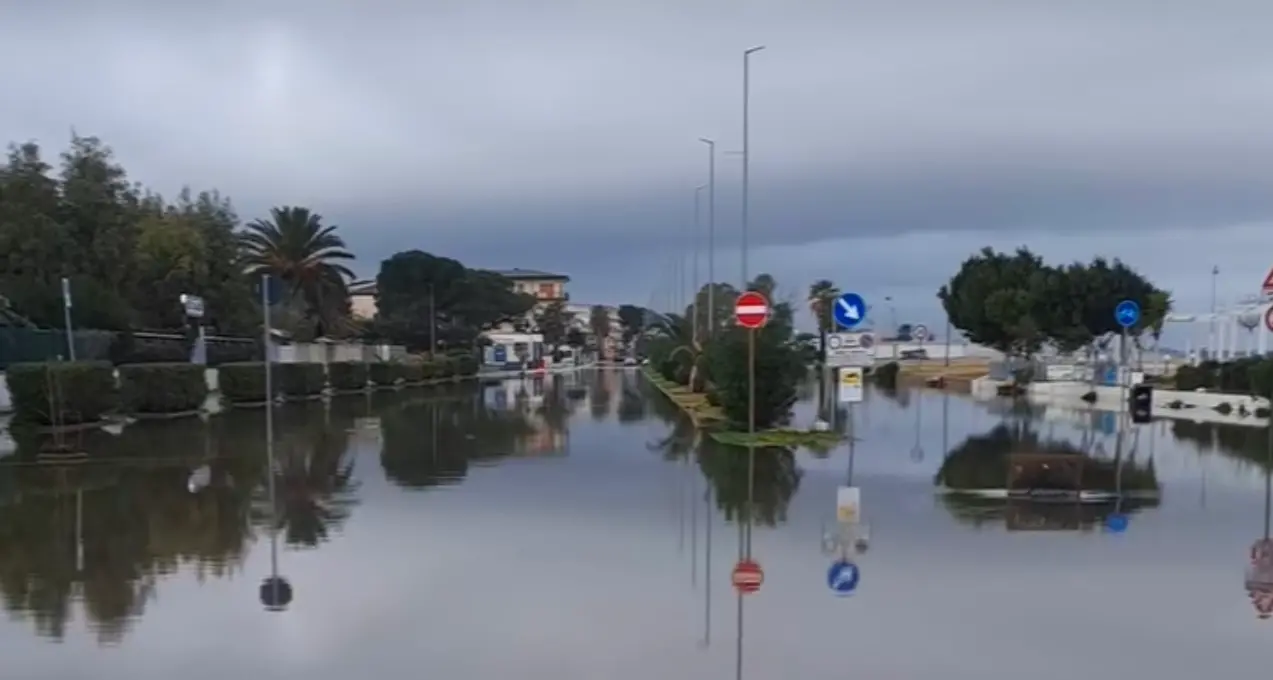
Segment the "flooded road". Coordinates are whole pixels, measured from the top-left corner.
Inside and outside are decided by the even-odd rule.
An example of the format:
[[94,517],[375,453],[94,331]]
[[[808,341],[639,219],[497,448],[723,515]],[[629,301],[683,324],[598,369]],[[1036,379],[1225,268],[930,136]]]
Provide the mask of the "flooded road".
[[[740,526],[747,498],[746,452],[699,443],[671,405],[628,370],[538,382],[410,390],[283,407],[276,414],[272,499],[262,411],[235,411],[203,421],[147,422],[82,438],[92,462],[69,465],[36,464],[25,450],[0,460],[0,656],[4,678],[273,678],[342,679],[372,675],[454,678],[999,678],[1072,679],[1076,673],[1152,678],[1263,677],[1273,665],[1273,620],[1260,620],[1242,584],[1252,543],[1267,531],[1264,431],[1160,421],[1118,440],[1112,418],[1050,411],[1023,413],[936,392],[869,393],[857,410],[852,473],[872,535],[855,595],[837,598],[828,588],[823,536],[835,523],[835,492],[851,473],[848,446],[820,454],[768,450],[756,452],[753,527]],[[1102,530],[1109,511],[956,501],[934,492],[938,472],[975,480],[1000,476],[1004,468],[962,463],[971,452],[1022,441],[1113,455],[1115,447],[1147,469],[1160,500],[1118,509],[1129,517],[1125,533]],[[762,588],[741,606],[729,574],[747,543],[766,573]],[[285,611],[265,611],[259,587],[276,570],[294,589]],[[806,399],[796,417],[808,421],[815,407]]]

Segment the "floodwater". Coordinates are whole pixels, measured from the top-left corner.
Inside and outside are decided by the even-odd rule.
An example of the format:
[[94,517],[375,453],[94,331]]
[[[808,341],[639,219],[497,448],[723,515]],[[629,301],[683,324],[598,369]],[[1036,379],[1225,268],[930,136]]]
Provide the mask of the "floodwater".
[[[847,445],[826,453],[756,451],[753,524],[746,524],[747,453],[708,445],[701,454],[676,411],[633,372],[614,370],[549,381],[381,393],[285,407],[276,412],[273,485],[269,481],[263,411],[231,411],[210,421],[144,422],[77,441],[93,458],[75,465],[35,464],[25,451],[0,460],[0,675],[7,679],[307,678],[398,677],[568,679],[687,678],[1066,679],[1091,675],[1152,678],[1265,677],[1273,666],[1273,620],[1260,620],[1243,584],[1252,543],[1267,533],[1265,432],[1161,421],[1118,439],[1113,419],[1054,412],[1025,414],[940,393],[871,393],[856,409],[852,469]],[[1118,508],[957,503],[935,493],[934,479],[946,458],[1022,435],[1041,446],[1076,446],[1108,458],[1116,449],[1153,473],[1162,499]],[[828,589],[823,537],[835,524],[835,491],[852,474],[870,530],[869,550],[856,558],[862,577],[852,597],[837,597]],[[731,568],[748,545],[766,573],[760,591],[741,600],[730,584]],[[292,599],[284,611],[266,611],[259,586],[274,572],[291,584]],[[1122,534],[1102,528],[1115,509],[1130,518]],[[797,413],[807,423],[814,407],[806,398]]]

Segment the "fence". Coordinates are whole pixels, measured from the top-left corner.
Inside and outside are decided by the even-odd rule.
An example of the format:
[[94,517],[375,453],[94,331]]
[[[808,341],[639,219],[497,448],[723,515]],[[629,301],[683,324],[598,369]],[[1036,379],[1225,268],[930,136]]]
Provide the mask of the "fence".
[[[73,334],[76,358],[80,360],[100,360],[118,363],[189,360],[189,346],[187,338],[180,334],[141,332],[132,333],[96,330],[75,330]],[[69,358],[65,332],[57,329],[36,329],[12,327],[0,327],[0,371],[6,370],[12,363],[35,362]],[[229,361],[261,359],[260,343],[251,339],[214,336],[207,338],[209,364],[213,365]]]

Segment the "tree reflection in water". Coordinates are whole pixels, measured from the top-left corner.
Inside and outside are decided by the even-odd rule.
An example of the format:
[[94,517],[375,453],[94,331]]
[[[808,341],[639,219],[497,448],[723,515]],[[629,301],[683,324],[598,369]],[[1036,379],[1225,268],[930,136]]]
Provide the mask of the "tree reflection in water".
[[[431,394],[406,400],[385,411],[381,418],[383,439],[380,460],[386,477],[403,488],[420,489],[459,482],[466,476],[470,462],[495,461],[509,456],[522,449],[522,443],[538,433],[520,408],[501,410],[486,405],[479,390],[460,393]],[[559,415],[554,409],[565,408],[564,390],[559,397],[551,387],[546,392],[543,408],[550,413],[544,418],[545,426],[550,428]]]
[[[781,447],[756,447],[755,452],[755,485],[753,498],[755,505],[753,524],[772,526],[786,521],[788,504],[798,489],[803,473],[796,464],[793,450]],[[704,436],[698,450],[699,468],[712,483],[717,505],[728,521],[745,521],[748,496],[749,450],[744,447],[724,445]]]
[[348,405],[357,402],[356,398],[338,398],[330,403],[311,403],[292,405],[276,410],[275,463],[276,506],[272,514],[266,485],[261,485],[254,501],[254,518],[258,524],[268,526],[273,516],[276,524],[273,528],[282,534],[287,545],[292,547],[313,548],[330,539],[330,533],[343,525],[356,502],[357,483],[353,475],[355,462],[350,454],[350,435],[355,421]]
[[[196,419],[144,422],[126,428],[117,436],[97,431],[83,438],[88,461],[63,465],[36,462],[39,438],[27,440],[19,451],[0,466],[0,590],[5,607],[16,616],[30,618],[39,634],[61,640],[75,600],[82,600],[86,618],[102,644],[118,643],[153,595],[160,576],[182,570],[192,571],[199,580],[229,576],[240,568],[256,526],[269,526],[263,410],[229,411],[205,423]],[[350,514],[356,489],[348,449],[351,418],[317,404],[282,407],[276,411],[280,528],[293,546],[317,546]],[[186,485],[192,470],[206,466],[209,482],[192,493]]]
[[[1152,458],[1143,464],[1137,462],[1134,449],[1123,458],[1120,480],[1116,460],[1089,456],[1080,448],[1064,442],[1045,439],[1032,430],[1028,420],[1015,420],[996,427],[984,435],[970,436],[948,453],[933,482],[956,492],[942,495],[943,504],[957,519],[975,525],[1006,522],[1010,529],[1089,529],[1098,525],[1114,511],[1129,514],[1159,504],[1157,497],[1135,495],[1099,502],[1079,502],[1075,499],[1048,502],[1027,498],[990,498],[958,492],[977,490],[1003,490],[1008,484],[1010,457],[1016,454],[1047,454],[1082,458],[1080,489],[1087,491],[1135,493],[1158,492],[1159,486]],[[1072,478],[1062,478],[1044,466],[1031,472],[1028,480],[1017,488],[1043,491],[1074,490]]]

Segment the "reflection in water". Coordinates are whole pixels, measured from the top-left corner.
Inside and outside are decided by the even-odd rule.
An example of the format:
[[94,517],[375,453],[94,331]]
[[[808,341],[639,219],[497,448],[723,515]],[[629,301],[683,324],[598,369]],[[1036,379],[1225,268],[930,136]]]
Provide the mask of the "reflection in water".
[[1263,462],[1264,468],[1264,492],[1262,536],[1253,543],[1250,550],[1250,559],[1244,586],[1260,620],[1266,620],[1273,617],[1273,541],[1270,537],[1270,525],[1273,520],[1273,428],[1265,428],[1266,452]]
[[[698,464],[714,488],[717,508],[721,510],[727,521],[753,521],[770,527],[786,520],[788,504],[799,487],[802,472],[797,465],[793,450],[780,447],[757,447],[751,455],[746,448],[721,444],[705,437],[699,449]],[[754,483],[749,490],[748,479],[754,458]],[[746,512],[750,496],[752,500],[753,513]]]
[[[999,425],[985,435],[971,436],[948,453],[933,481],[955,493],[942,494],[943,505],[958,519],[977,526],[990,522],[1004,522],[1009,530],[1070,530],[1089,529],[1116,515],[1125,515],[1158,504],[1159,485],[1152,457],[1144,465],[1137,463],[1135,447],[1124,457],[1120,435],[1113,460],[1089,455],[1081,448],[1064,442],[1044,438],[1032,430],[1031,420],[1020,420]],[[1081,497],[1079,492],[1101,492],[1107,495],[1093,499]]]
[[[39,634],[61,640],[75,600],[82,602],[86,618],[101,643],[118,643],[153,595],[157,578],[186,565],[200,578],[229,576],[242,562],[251,533],[249,510],[253,485],[264,471],[263,460],[247,456],[207,458],[188,454],[193,442],[204,441],[206,451],[243,451],[248,442],[233,420],[214,420],[207,424],[197,420],[148,423],[124,429],[118,437],[100,432],[85,436],[84,444],[92,459],[73,465],[38,464],[32,448],[23,449],[0,465],[0,488],[8,492],[0,501],[0,594],[8,611],[31,620]],[[194,493],[187,488],[192,468],[206,464],[208,482]]]

